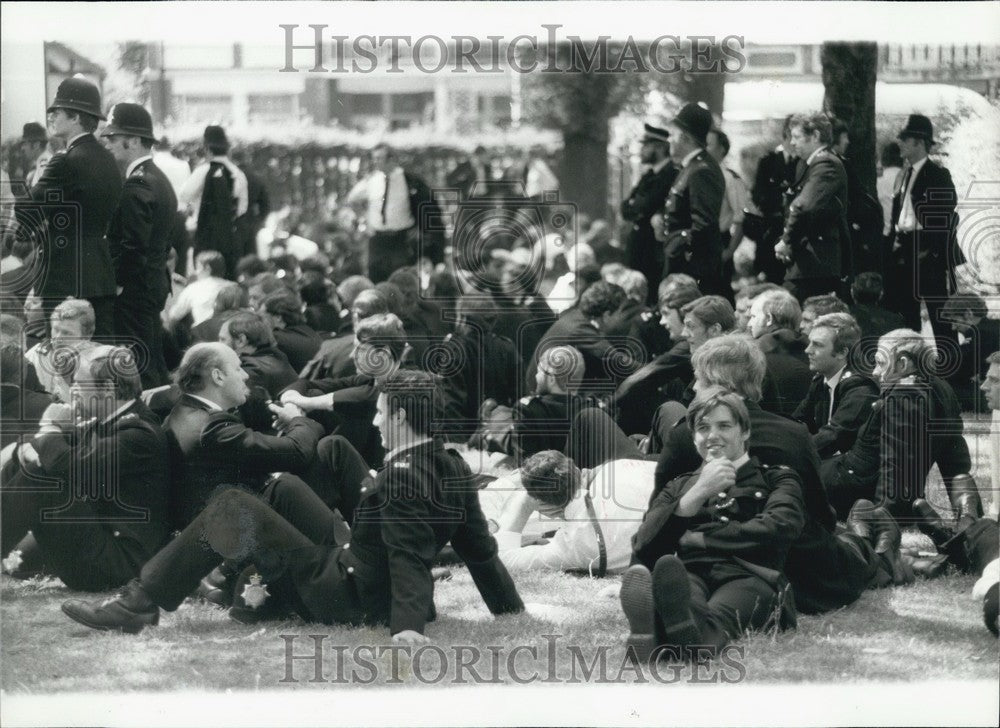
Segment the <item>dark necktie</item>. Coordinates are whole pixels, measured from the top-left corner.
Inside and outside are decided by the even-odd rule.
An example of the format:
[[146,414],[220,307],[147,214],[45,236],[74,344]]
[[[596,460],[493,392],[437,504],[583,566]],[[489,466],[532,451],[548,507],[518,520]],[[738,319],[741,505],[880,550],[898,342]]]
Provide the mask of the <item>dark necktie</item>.
[[817,425],[821,427],[827,424],[829,420],[829,415],[832,395],[829,387],[825,381],[821,383],[822,387],[819,398],[819,411],[817,414]]
[[386,173],[386,177],[381,206],[381,223],[383,228],[387,228],[386,214],[389,192],[391,177],[389,173]]

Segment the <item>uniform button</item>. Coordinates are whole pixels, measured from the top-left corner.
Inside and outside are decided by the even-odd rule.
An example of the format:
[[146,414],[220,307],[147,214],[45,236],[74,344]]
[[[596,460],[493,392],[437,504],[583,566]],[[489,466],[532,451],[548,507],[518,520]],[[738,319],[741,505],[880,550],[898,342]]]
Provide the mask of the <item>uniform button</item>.
[[114,537],[120,537],[120,531],[117,530],[113,532]]
[[343,546],[343,550],[348,550],[350,547],[350,543],[345,543]]
[[760,491],[756,491],[755,493],[755,497],[758,498],[763,498],[763,493]]
[[367,491],[367,487],[365,486],[363,487],[361,487],[360,491],[361,493],[365,493]]
[[348,567],[347,572],[349,574],[353,574],[354,572],[354,567],[352,566],[350,567]]
[[720,516],[720,521],[726,523],[724,522],[728,522],[730,519],[726,516]]
[[720,498],[724,498],[726,497],[726,493],[724,492],[719,492],[718,497]]
[[848,469],[848,473],[853,475],[854,474],[854,470],[852,469]]

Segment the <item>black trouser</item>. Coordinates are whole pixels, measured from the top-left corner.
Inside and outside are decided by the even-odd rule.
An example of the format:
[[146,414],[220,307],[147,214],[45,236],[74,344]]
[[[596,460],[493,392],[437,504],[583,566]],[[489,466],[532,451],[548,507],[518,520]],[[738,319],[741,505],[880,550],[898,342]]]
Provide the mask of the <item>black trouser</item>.
[[686,417],[687,409],[682,403],[675,401],[670,401],[661,405],[657,409],[652,422],[649,437],[649,455],[655,455],[661,453],[669,437],[669,433]]
[[378,231],[374,232],[369,242],[368,276],[373,283],[377,283],[387,280],[394,271],[401,267],[412,265],[415,261],[415,252],[410,238],[411,230],[401,230],[399,231]]
[[[137,575],[146,554],[138,544],[116,535],[114,523],[100,523],[102,514],[98,513],[95,502],[72,497],[67,480],[54,486],[52,480],[35,480],[12,464],[5,469],[0,512],[0,550],[4,556],[31,530],[39,545],[46,568],[60,578],[69,588],[84,591],[106,591],[126,583]],[[46,516],[42,511],[59,510]]]
[[[719,649],[748,629],[758,629],[763,627],[774,617],[778,596],[775,588],[762,579],[736,564],[719,562],[712,564],[686,564],[691,594],[691,615],[699,632],[698,645]],[[669,644],[670,640],[662,631],[662,623],[657,619],[657,634],[658,644]]]
[[963,532],[964,548],[969,564],[969,573],[981,576],[985,567],[991,562],[997,559],[1000,552],[1000,526],[997,521],[991,518],[985,517],[979,519]]
[[[360,490],[363,481],[370,477],[369,466],[347,439],[339,435],[331,435],[321,439],[318,444],[316,456],[308,472],[303,475],[303,479],[330,510],[339,510],[344,519],[349,523],[353,523],[353,515],[360,499]],[[294,476],[281,475],[279,479]]]
[[845,463],[843,454],[839,454],[830,458],[821,461],[820,472],[821,478],[826,489],[829,501],[837,513],[838,519],[845,520],[855,502],[860,499],[875,500],[875,483],[871,475],[860,472],[861,469],[850,467]]
[[138,300],[129,293],[124,292],[115,300],[115,332],[118,343],[133,349],[140,367],[140,375],[143,389],[149,389],[169,383],[168,371],[164,357],[162,325],[160,319],[160,312],[153,304]]
[[564,452],[581,468],[592,468],[607,462],[622,459],[646,459],[634,442],[617,426],[612,418],[600,409],[589,407],[580,411],[572,421]]
[[243,563],[272,558],[273,554],[320,544],[335,544],[341,527],[340,519],[307,489],[286,493],[292,502],[285,505],[285,518],[257,497],[237,489],[230,489],[213,498],[199,516],[165,547],[148,561],[142,569],[140,579],[144,589],[158,606],[172,612],[198,586],[199,581],[225,559]]

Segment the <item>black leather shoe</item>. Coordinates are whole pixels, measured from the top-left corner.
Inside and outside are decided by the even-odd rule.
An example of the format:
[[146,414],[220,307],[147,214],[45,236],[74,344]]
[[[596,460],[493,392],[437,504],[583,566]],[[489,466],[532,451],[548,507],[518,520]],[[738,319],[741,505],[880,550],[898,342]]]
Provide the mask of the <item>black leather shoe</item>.
[[648,568],[639,563],[628,568],[623,575],[620,593],[620,601],[630,627],[630,633],[626,643],[626,657],[637,664],[648,664],[656,648],[655,624],[655,615],[652,591],[652,575]]
[[851,532],[874,545],[872,528],[870,522],[871,513],[875,510],[874,504],[870,500],[860,499],[855,502],[850,511],[846,520],[846,524]]
[[701,636],[700,631],[693,620],[690,609],[691,595],[689,577],[683,562],[677,556],[663,556],[657,560],[653,572],[653,597],[655,609],[663,627],[665,643],[683,648],[699,644]]
[[917,525],[920,531],[929,537],[938,548],[952,539],[955,534],[941,519],[936,510],[925,499],[918,499],[913,502],[912,509],[918,517]]
[[227,576],[220,567],[216,567],[207,576],[202,579],[196,592],[199,598],[223,608],[229,608],[233,602],[233,590],[237,575]]
[[912,568],[902,559],[900,552],[901,540],[901,531],[895,519],[886,508],[880,506],[863,516],[871,529],[875,553],[885,560],[894,585],[912,584],[915,579]]
[[962,532],[984,515],[976,483],[972,475],[958,475],[952,479],[949,493],[956,520],[956,532]]
[[100,602],[87,602],[80,600],[68,600],[62,604],[62,611],[74,621],[99,631],[119,631],[131,634],[139,633],[144,627],[158,624],[159,610],[146,593],[137,579],[132,579],[117,596]]

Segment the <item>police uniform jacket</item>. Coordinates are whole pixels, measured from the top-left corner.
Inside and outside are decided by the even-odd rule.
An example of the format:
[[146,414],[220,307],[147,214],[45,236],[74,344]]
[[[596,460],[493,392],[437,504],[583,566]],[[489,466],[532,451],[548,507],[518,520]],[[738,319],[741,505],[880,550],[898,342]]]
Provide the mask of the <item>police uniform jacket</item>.
[[792,414],[797,406],[807,394],[812,377],[805,350],[808,341],[800,334],[789,329],[778,329],[763,335],[756,340],[759,347],[765,355],[768,374],[775,388],[778,398],[777,402],[765,402],[761,405],[771,411],[788,416]]
[[281,391],[298,378],[296,370],[292,368],[287,356],[277,347],[267,346],[250,353],[240,354],[241,366],[249,375],[248,386],[261,386],[271,398],[276,398]]
[[278,349],[285,354],[292,369],[296,374],[302,370],[319,350],[323,340],[316,331],[306,324],[298,324],[274,330],[273,333]]
[[585,317],[577,307],[567,312],[550,326],[539,343],[527,368],[526,376],[527,392],[532,390],[536,387],[535,376],[540,355],[547,349],[560,345],[569,345],[574,347],[581,353],[584,363],[584,380],[608,381],[613,376],[607,365],[607,358],[612,351],[612,344],[595,323]]
[[846,452],[851,449],[861,428],[865,423],[878,396],[878,385],[866,376],[846,368],[833,391],[833,415],[830,417],[830,390],[825,383],[823,376],[818,374],[814,376],[806,396],[791,416],[806,425],[813,436],[813,441],[821,457],[828,457],[838,452]]
[[615,393],[615,403],[618,409],[617,422],[623,431],[630,434],[649,432],[656,409],[666,401],[683,399],[685,388],[693,381],[693,370],[691,366],[690,348],[687,341],[681,341],[670,351],[657,357],[624,380]]
[[[768,468],[752,458],[737,469],[736,482],[732,487],[709,497],[694,516],[679,516],[675,511],[682,497],[697,481],[701,470],[674,479],[655,496],[633,540],[633,550],[639,561],[651,570],[660,556],[676,553],[686,563],[711,563],[736,560],[774,571],[781,571],[789,548],[800,535],[806,519],[800,481],[797,474],[787,466]],[[687,531],[704,534],[704,547],[679,544],[681,536]]]
[[409,629],[421,634],[434,613],[432,563],[448,542],[467,566],[484,602],[493,614],[516,613],[525,608],[507,571],[497,555],[497,545],[488,528],[469,469],[457,451],[445,450],[441,443],[431,439],[391,456],[385,467],[362,487],[362,496],[355,517],[350,541],[342,546],[316,546],[285,552],[286,569],[309,618],[326,623],[389,625],[392,635]]
[[718,163],[705,150],[701,150],[680,172],[669,191],[665,207],[666,241],[665,245],[666,273],[686,272],[701,282],[705,280],[717,285],[721,280],[721,244],[719,221],[725,190],[725,179]]
[[512,414],[514,425],[513,447],[519,463],[539,451],[552,449],[560,451],[564,450],[572,419],[582,406],[578,398],[571,394],[557,394],[547,393],[522,398],[515,404]]
[[823,148],[815,154],[789,192],[793,198],[790,204],[782,238],[792,249],[792,261],[786,276],[788,280],[839,277],[846,272],[844,263],[848,261],[851,242],[846,216],[848,201],[847,175],[842,162],[829,148]]
[[137,569],[161,548],[169,537],[168,508],[170,481],[167,438],[157,417],[140,400],[135,400],[124,410],[102,421],[64,429],[61,434],[39,435],[33,442],[45,474],[64,480],[93,503],[96,511],[116,537],[116,542]]
[[[665,165],[656,172],[651,167],[640,178],[628,197],[621,204],[622,219],[630,223],[626,245],[628,266],[634,269],[643,270],[650,268],[650,263],[659,262],[662,270],[662,246],[655,238],[650,219],[655,213],[662,212],[670,189],[679,174],[679,168],[671,161],[667,161]],[[651,287],[655,285],[655,281],[648,281]]]
[[530,363],[538,346],[545,334],[557,317],[543,297],[539,296],[498,296],[493,297],[499,311],[494,328],[494,333],[507,338],[515,343],[521,361],[526,365]]
[[219,488],[240,487],[253,492],[261,492],[272,472],[302,473],[306,471],[313,460],[319,440],[323,435],[322,426],[307,417],[293,418],[282,437],[268,435],[247,428],[234,412],[215,410],[199,399],[183,393],[164,422],[171,444],[174,524],[182,528],[199,513]]
[[150,158],[136,165],[125,181],[121,199],[110,226],[109,243],[117,284],[123,288],[121,296],[136,304],[141,303],[158,311],[162,309],[169,293],[167,257],[176,221],[177,199],[169,180]]
[[751,199],[765,218],[782,220],[784,215],[784,195],[786,191],[794,182],[796,175],[797,158],[786,159],[784,153],[780,148],[765,154],[759,162],[751,195]]
[[913,376],[894,383],[881,394],[881,459],[876,499],[887,504],[897,517],[909,515],[905,505],[924,495],[926,481],[932,465],[936,463],[947,484],[953,476],[970,472],[971,460],[967,443],[962,435],[963,427],[960,404],[950,385],[936,376]]
[[[964,258],[957,244],[956,234],[958,223],[956,190],[949,171],[928,158],[912,181],[910,196],[918,231],[911,246],[905,246],[894,254],[910,266],[915,266],[923,286],[935,281],[939,283],[937,289],[926,293],[946,293],[945,284],[947,277],[954,276],[954,266],[964,262]],[[903,183],[906,177],[906,172],[899,175],[898,186],[894,192],[891,215],[893,232],[896,232],[902,210]]]
[[42,249],[47,271],[36,293],[42,297],[63,298],[70,295],[85,298],[115,295],[116,289],[115,273],[106,234],[122,193],[122,176],[113,155],[88,132],[73,140],[66,150],[53,155],[41,176],[31,190],[32,203],[40,208],[47,222],[48,230]]
[[629,338],[638,341],[642,346],[645,356],[645,361],[651,361],[660,355],[670,351],[676,342],[672,341],[668,330],[660,324],[661,315],[657,307],[650,307],[640,313],[638,317],[634,320],[628,333]]

